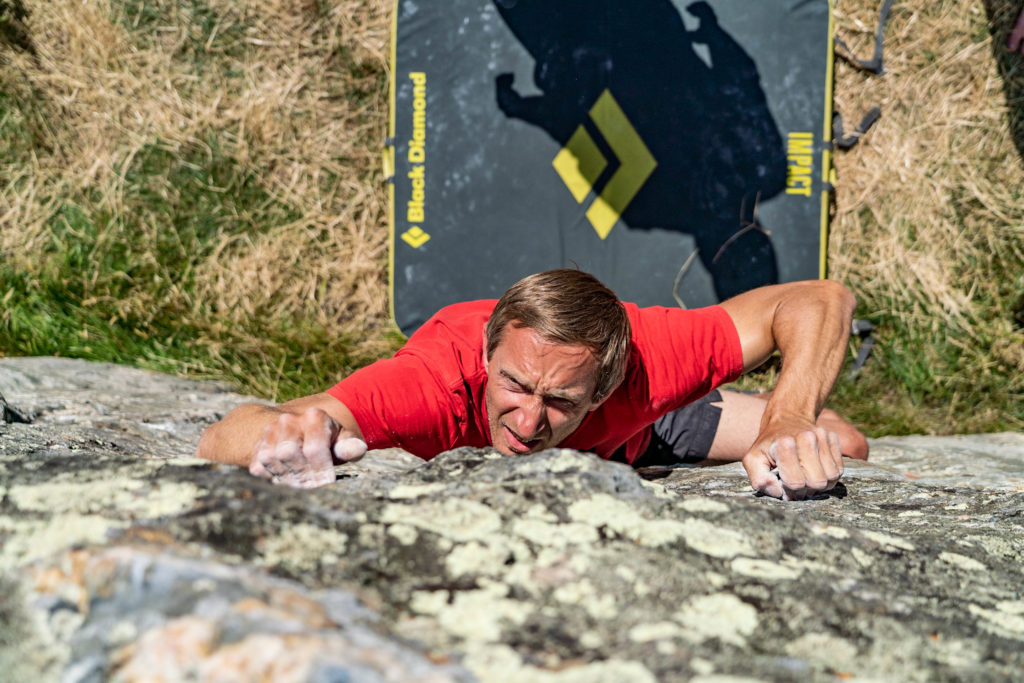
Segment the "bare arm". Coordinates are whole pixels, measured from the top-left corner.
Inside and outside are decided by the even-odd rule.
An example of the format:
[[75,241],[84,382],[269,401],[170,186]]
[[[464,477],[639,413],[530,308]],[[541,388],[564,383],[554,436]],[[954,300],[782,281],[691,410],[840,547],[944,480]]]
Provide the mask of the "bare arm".
[[736,326],[741,340],[745,371],[758,366],[778,348],[783,359],[780,376],[765,409],[757,439],[742,461],[756,490],[776,497],[797,498],[832,488],[842,473],[842,462],[838,436],[815,424],[841,368],[845,356],[855,302],[851,293],[839,283],[824,280],[770,286],[748,292],[723,303]]
[[239,406],[220,421],[210,426],[201,437],[197,452],[198,457],[248,467],[252,474],[298,487],[315,487],[334,481],[334,463],[356,460],[365,453],[366,447],[355,419],[346,406],[330,395],[321,393],[273,406],[250,404]]

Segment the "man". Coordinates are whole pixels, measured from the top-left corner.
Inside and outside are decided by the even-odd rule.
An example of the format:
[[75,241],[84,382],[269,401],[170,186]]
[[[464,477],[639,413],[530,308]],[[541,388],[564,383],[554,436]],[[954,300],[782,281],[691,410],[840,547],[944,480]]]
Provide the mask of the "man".
[[[711,422],[710,429],[697,427],[708,457],[742,461],[755,490],[779,498],[798,499],[832,488],[843,472],[839,430],[845,434],[849,453],[858,455],[857,431],[830,413],[816,422],[844,360],[855,300],[843,286],[826,280],[761,287],[706,309],[641,308],[623,303],[593,276],[577,270],[561,269],[529,276],[511,287],[499,301],[475,301],[446,307],[423,325],[396,355],[355,372],[328,391],[275,406],[243,405],[204,432],[197,455],[249,467],[252,474],[295,486],[314,487],[335,481],[334,464],[359,459],[368,448],[399,446],[425,459],[457,446],[490,446],[507,455],[522,455],[561,445],[638,465],[666,448],[683,457],[693,422]],[[736,394],[703,396],[765,361],[777,348],[784,358],[777,385],[766,400]],[[717,426],[714,402],[722,402],[722,424]],[[697,414],[683,407],[698,401]]]

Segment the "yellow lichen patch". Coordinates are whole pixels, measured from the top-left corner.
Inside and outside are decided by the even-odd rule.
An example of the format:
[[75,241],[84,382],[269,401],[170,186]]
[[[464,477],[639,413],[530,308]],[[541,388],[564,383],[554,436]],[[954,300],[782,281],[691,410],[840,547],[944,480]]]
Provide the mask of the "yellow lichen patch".
[[509,622],[515,625],[523,624],[533,607],[526,603],[506,598],[507,586],[494,585],[480,590],[458,592],[451,604],[444,605],[437,614],[439,624],[450,634],[468,641],[497,642],[501,639],[503,622]]
[[858,548],[852,548],[851,553],[854,558],[861,566],[866,568],[871,566],[874,562],[874,559],[869,554]]
[[524,514],[524,518],[531,519],[535,519],[553,523],[558,521],[558,517],[553,512],[543,505],[538,503],[530,506]]
[[381,513],[380,521],[386,524],[403,523],[444,536],[456,541],[466,541],[482,539],[501,528],[501,517],[490,508],[476,501],[457,499],[449,499],[442,501],[431,501],[414,507],[396,504],[387,505]]
[[297,524],[283,527],[276,536],[268,537],[256,545],[268,565],[281,567],[294,572],[315,570],[318,566],[336,563],[344,552],[347,544],[347,535],[334,530],[325,529],[309,524]]
[[509,683],[655,683],[656,677],[640,662],[611,659],[555,671],[544,670],[525,663],[513,649],[505,645],[494,645],[470,648],[463,662],[465,666],[481,680]]
[[570,516],[574,521],[608,529],[619,535],[646,546],[656,547],[677,541],[684,532],[684,524],[674,520],[649,520],[640,515],[633,507],[621,500],[605,494],[601,494],[591,498],[578,501],[569,506],[568,511]]
[[816,524],[811,527],[812,534],[820,536],[824,535],[841,540],[849,538],[849,531],[841,527],[826,525]]
[[770,580],[792,580],[798,578],[802,573],[802,569],[790,567],[766,560],[741,557],[733,560],[731,564],[733,572],[749,577]]
[[683,526],[682,535],[688,546],[697,551],[718,558],[730,558],[739,555],[755,555],[754,549],[746,536],[734,530],[716,525],[700,519],[688,519]]
[[792,569],[800,571],[809,571],[829,575],[840,575],[841,573],[836,567],[828,563],[816,561],[804,558],[799,558],[787,555],[783,559],[781,564]]
[[419,590],[412,593],[409,605],[411,610],[419,614],[432,615],[436,615],[448,604],[450,597],[450,592],[446,590],[430,591]]
[[575,523],[560,524],[556,523],[550,523],[536,519],[519,519],[514,522],[512,529],[513,533],[535,544],[562,548],[572,545],[590,544],[596,542],[599,536],[595,528],[587,524]]
[[557,601],[567,604],[576,605],[583,608],[596,620],[602,620],[611,619],[617,616],[618,612],[613,595],[599,592],[587,578],[580,581],[566,584],[553,591],[553,596]]
[[416,484],[400,485],[396,486],[387,492],[387,497],[394,500],[398,500],[413,499],[431,495],[443,491],[447,486],[447,484],[439,483],[431,483],[427,484]]
[[790,656],[816,663],[820,663],[833,669],[842,669],[855,663],[858,651],[855,645],[841,638],[823,633],[808,633],[796,639],[787,646],[786,651]]
[[943,552],[939,554],[939,559],[947,563],[967,571],[985,572],[988,568],[984,564],[974,559],[957,553],[947,552]]
[[713,571],[706,571],[703,576],[705,582],[710,588],[719,589],[729,584],[730,579],[724,575]]
[[109,532],[126,527],[128,522],[93,515],[59,514],[45,520],[17,520],[7,517],[0,517],[0,533],[10,534],[0,548],[0,569],[12,568],[50,555],[76,545],[105,542]]
[[23,510],[82,514],[87,515],[116,510],[119,515],[153,517],[177,514],[193,508],[196,498],[204,492],[192,483],[163,482],[155,487],[148,482],[119,477],[112,478],[86,482],[55,482],[14,486],[9,489],[8,496],[15,506]]
[[861,534],[867,538],[882,546],[884,549],[889,551],[897,549],[911,551],[915,551],[916,547],[910,542],[900,537],[868,530],[862,530]]
[[670,499],[676,499],[677,496],[662,485],[651,481],[643,480],[640,482],[642,487],[652,493],[657,498],[665,500]]
[[561,449],[558,453],[556,457],[545,460],[545,469],[550,472],[555,474],[578,470],[586,461],[591,456],[583,455],[570,449]]
[[386,533],[399,541],[403,545],[411,545],[415,543],[418,537],[418,532],[414,527],[403,524],[392,524],[388,528]]
[[1020,600],[1016,601],[1001,601],[995,604],[997,610],[1011,614],[1024,614],[1024,600]]
[[647,624],[638,624],[629,630],[628,636],[631,641],[639,643],[650,642],[665,639],[676,638],[682,636],[682,629],[675,622],[664,621]]
[[445,557],[445,567],[450,576],[457,578],[468,575],[495,577],[503,575],[508,568],[505,563],[512,555],[512,550],[502,539],[495,537],[494,542],[488,542],[472,541],[468,543],[458,545]]
[[723,642],[740,647],[746,645],[746,638],[754,632],[758,625],[757,609],[726,592],[711,595],[698,597],[685,604],[675,617],[684,628],[683,634],[687,639],[698,643],[711,638],[717,638]]
[[1024,641],[1024,616],[1018,613],[1013,613],[999,609],[994,610],[983,608],[977,605],[971,604],[967,606],[969,612],[981,618],[979,625],[985,630],[1000,636]]

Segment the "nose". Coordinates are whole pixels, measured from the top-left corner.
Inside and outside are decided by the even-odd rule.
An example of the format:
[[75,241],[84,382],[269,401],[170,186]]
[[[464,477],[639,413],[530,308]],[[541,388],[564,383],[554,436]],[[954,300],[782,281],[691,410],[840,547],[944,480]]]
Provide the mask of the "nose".
[[527,440],[536,438],[544,428],[546,423],[543,399],[539,397],[531,396],[521,403],[517,412],[516,431],[519,437]]

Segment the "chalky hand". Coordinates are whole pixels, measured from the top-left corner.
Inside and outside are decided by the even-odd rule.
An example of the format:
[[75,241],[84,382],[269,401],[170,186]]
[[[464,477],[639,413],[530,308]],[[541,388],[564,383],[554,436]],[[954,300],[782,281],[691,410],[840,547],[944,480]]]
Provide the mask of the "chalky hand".
[[269,479],[276,484],[280,483],[299,488],[314,488],[335,482],[334,464],[356,461],[364,455],[367,449],[365,442],[355,437],[325,412],[317,408],[309,408],[301,416],[285,413],[266,427],[260,441],[256,444],[249,468],[250,473],[256,476]]
[[843,466],[839,438],[836,434],[823,428],[791,419],[776,427],[764,431],[744,458],[743,463],[754,489],[763,494],[785,500],[800,500],[832,489],[843,473]]

